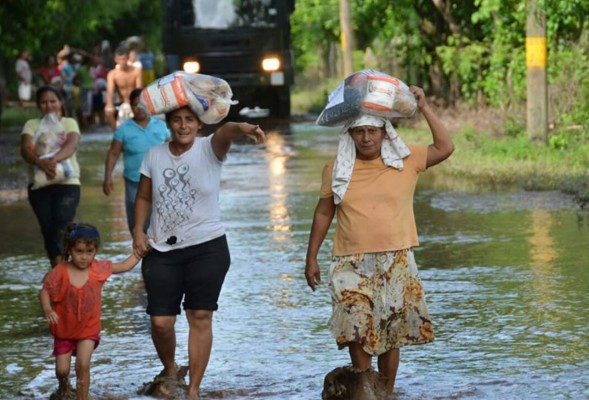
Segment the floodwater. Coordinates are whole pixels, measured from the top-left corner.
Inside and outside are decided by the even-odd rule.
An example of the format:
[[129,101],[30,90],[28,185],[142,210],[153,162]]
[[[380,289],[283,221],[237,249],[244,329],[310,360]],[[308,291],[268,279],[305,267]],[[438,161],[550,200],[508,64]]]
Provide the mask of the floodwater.
[[[421,243],[416,254],[437,336],[435,343],[403,348],[394,399],[589,399],[589,328],[589,216],[567,196],[554,192],[490,191],[472,184],[456,184],[432,169],[423,176],[417,191],[415,209]],[[206,398],[249,399],[321,399],[323,377],[332,369],[349,363],[346,351],[338,351],[326,327],[331,307],[325,284],[314,294],[307,288],[303,274],[306,245],[314,207],[318,197],[321,167],[337,146],[335,130],[316,127],[309,123],[299,123],[286,127],[265,127],[270,137],[266,146],[234,145],[223,170],[221,204],[233,261],[214,318],[214,342],[211,360],[201,388]],[[57,385],[53,373],[52,344],[36,296],[47,267],[35,218],[25,200],[0,204],[0,321],[0,399],[47,399]],[[128,273],[111,277],[104,287],[102,342],[93,355],[91,393],[95,399],[142,399],[135,392],[161,370],[151,340],[139,266]],[[101,192],[104,156],[111,137],[106,132],[83,135],[80,155],[83,177],[82,202],[76,219],[97,224],[105,241],[98,257],[119,260],[127,255],[132,247],[125,223],[121,177],[115,194],[107,199]],[[185,365],[187,326],[182,315],[178,321],[178,362]],[[319,258],[324,270],[328,267],[330,240],[326,240]]]

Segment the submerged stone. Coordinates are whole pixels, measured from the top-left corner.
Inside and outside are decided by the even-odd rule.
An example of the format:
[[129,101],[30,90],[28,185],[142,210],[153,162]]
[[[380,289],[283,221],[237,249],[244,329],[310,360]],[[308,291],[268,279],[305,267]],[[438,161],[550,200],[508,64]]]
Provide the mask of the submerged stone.
[[324,388],[322,394],[322,400],[381,400],[387,398],[385,383],[380,374],[372,369],[362,371],[358,371],[354,368],[350,366],[344,367],[337,367],[326,375],[324,381]]

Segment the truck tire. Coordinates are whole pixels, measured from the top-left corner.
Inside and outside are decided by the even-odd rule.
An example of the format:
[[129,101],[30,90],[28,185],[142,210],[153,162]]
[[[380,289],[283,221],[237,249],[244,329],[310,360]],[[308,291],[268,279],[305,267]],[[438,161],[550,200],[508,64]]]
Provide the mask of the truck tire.
[[271,107],[271,114],[276,117],[283,118],[289,118],[291,105],[290,98],[290,87],[281,87],[275,89],[275,101]]

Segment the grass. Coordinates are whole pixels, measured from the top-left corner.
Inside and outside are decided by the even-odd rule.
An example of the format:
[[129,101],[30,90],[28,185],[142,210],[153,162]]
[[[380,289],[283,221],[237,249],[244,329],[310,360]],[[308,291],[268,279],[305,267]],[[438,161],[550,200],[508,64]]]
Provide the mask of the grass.
[[[470,180],[491,188],[496,187],[513,186],[529,190],[557,190],[574,195],[581,205],[589,204],[589,143],[584,136],[576,137],[569,135],[570,142],[566,147],[556,148],[550,145],[533,144],[524,134],[496,137],[485,132],[478,131],[466,125],[452,136],[456,150],[449,160],[436,167],[436,172],[451,178]],[[408,138],[424,143],[431,141],[431,134],[424,126],[410,131]]]
[[30,119],[39,117],[39,112],[37,108],[28,106],[23,108],[16,106],[7,107],[5,106],[2,110],[0,121],[0,127],[4,128],[6,127],[10,127],[14,128],[18,127],[22,127],[26,121]]
[[338,80],[323,80],[319,81],[312,79],[305,79],[305,81],[294,85],[291,92],[291,113],[300,115],[309,114],[319,115],[326,104],[329,93],[340,83]]

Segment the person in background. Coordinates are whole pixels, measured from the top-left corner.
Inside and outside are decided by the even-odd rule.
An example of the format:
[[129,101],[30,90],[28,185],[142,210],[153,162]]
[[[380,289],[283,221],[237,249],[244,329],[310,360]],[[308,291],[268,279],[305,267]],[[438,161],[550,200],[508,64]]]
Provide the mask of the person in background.
[[[140,70],[129,64],[129,51],[127,47],[123,46],[119,46],[115,52],[116,67],[108,72],[107,80],[105,114],[111,128],[114,131],[116,127],[126,120],[132,118],[130,103],[130,94],[134,89],[142,87],[142,82]],[[118,96],[118,104],[115,104],[115,95]]]
[[15,65],[15,70],[18,81],[18,93],[19,103],[21,107],[24,107],[25,103],[31,100],[31,89],[32,73],[29,62],[30,56],[27,50],[22,50],[19,54],[18,58]]
[[148,44],[145,44],[139,53],[139,60],[142,64],[142,73],[143,85],[147,86],[155,80],[155,56]]
[[[36,104],[43,117],[54,112],[64,129],[59,135],[60,149],[50,157],[42,158],[36,151],[34,138],[41,123],[41,118],[31,119],[25,123],[21,136],[20,150],[22,158],[30,165],[29,174],[28,199],[39,223],[44,242],[44,246],[52,266],[57,265],[60,261],[63,253],[62,242],[63,233],[67,225],[73,221],[80,199],[80,169],[77,161],[76,154],[80,139],[80,131],[76,120],[63,116],[63,101],[60,93],[54,86],[46,85],[38,89],[36,93]],[[57,180],[58,163],[69,161],[72,169],[72,175]],[[52,183],[45,186],[33,189],[35,168],[46,175],[47,180]]]
[[[267,137],[259,126],[243,123],[228,122],[219,127],[213,135],[198,138],[202,124],[197,115],[187,106],[166,113],[166,121],[171,133],[171,141],[150,149],[144,158],[140,168],[141,176],[135,204],[135,226],[133,232],[133,245],[136,252],[145,256],[142,266],[142,270],[147,296],[147,312],[151,318],[152,339],[163,368],[159,376],[165,378],[174,378],[177,372],[175,361],[176,340],[175,323],[183,305],[189,325],[188,346],[189,372],[188,399],[199,399],[200,385],[209,361],[212,344],[212,318],[230,262],[230,255],[220,213],[219,199],[221,168],[232,143],[238,138],[245,137],[256,143],[264,143]],[[151,224],[146,234],[142,228],[151,214]]]
[[115,67],[115,64],[113,55],[110,42],[107,40],[102,40],[99,45],[99,54],[102,59],[104,63],[104,67],[109,71]]
[[45,57],[44,65],[38,69],[38,73],[41,77],[45,85],[53,84],[55,85],[60,76],[60,72],[58,66],[57,66],[55,57],[51,55]]
[[89,54],[78,55],[80,63],[77,65],[76,72],[76,77],[79,77],[80,81],[80,86],[79,101],[80,105],[79,114],[79,119],[80,125],[83,130],[88,128],[90,125],[93,107],[92,101],[93,101],[94,80],[89,65],[91,59]]
[[429,125],[432,135],[432,144],[406,146],[387,119],[363,114],[342,128],[337,156],[326,164],[323,171],[320,198],[314,213],[306,258],[305,277],[313,292],[321,279],[317,256],[334,216],[337,215],[331,264],[328,275],[328,285],[333,301],[333,311],[328,325],[340,349],[347,346],[353,367],[360,371],[372,368],[372,357],[377,356],[379,371],[385,380],[387,393],[392,394],[400,358],[400,347],[411,344],[429,343],[435,338],[412,248],[419,245],[413,210],[413,197],[419,174],[447,159],[453,152],[454,146],[446,129],[427,103],[423,90],[411,85],[410,90],[416,98],[418,107]]
[[91,355],[100,343],[101,319],[101,297],[103,284],[111,275],[126,272],[135,267],[141,259],[134,253],[121,262],[115,262],[103,260],[99,261],[94,259],[100,246],[100,236],[98,230],[92,225],[81,223],[72,223],[66,228],[64,236],[64,251],[61,263],[56,266],[45,276],[39,297],[42,309],[54,339],[55,373],[59,383],[56,393],[61,398],[69,398],[68,393],[71,389],[69,381],[72,356],[76,357],[76,399],[81,400],[89,399]]
[[[152,147],[165,142],[170,137],[170,133],[164,121],[150,115],[138,106],[142,90],[139,88],[132,91],[130,97],[133,118],[124,122],[116,130],[105,160],[105,171],[103,185],[103,193],[109,197],[113,190],[112,174],[117,161],[122,153],[124,162],[125,202],[128,227],[132,234],[134,223],[134,203],[140,179],[139,168],[146,152]],[[149,226],[149,217],[145,223],[144,230]]]
[[60,71],[62,83],[62,88],[64,95],[63,99],[64,103],[65,116],[71,117],[75,117],[75,110],[74,101],[72,93],[74,82],[73,83],[76,73],[75,68],[70,60],[73,55],[69,45],[66,44],[57,54],[58,67]]
[[138,69],[142,76],[142,67],[143,69],[142,63],[139,59],[138,57],[138,53],[136,49],[137,48],[131,48],[129,51],[129,56],[128,63]]
[[106,95],[106,86],[108,70],[104,67],[104,60],[99,56],[94,55],[92,59],[90,71],[92,75],[94,85],[92,95],[92,114],[91,121],[95,121],[97,116],[100,125],[104,125],[106,121],[104,110],[104,99]]
[[74,114],[79,126],[83,129],[84,128],[82,112],[81,94],[81,90],[82,81],[80,76],[76,74],[73,80],[73,84],[71,90],[71,95],[73,106]]

